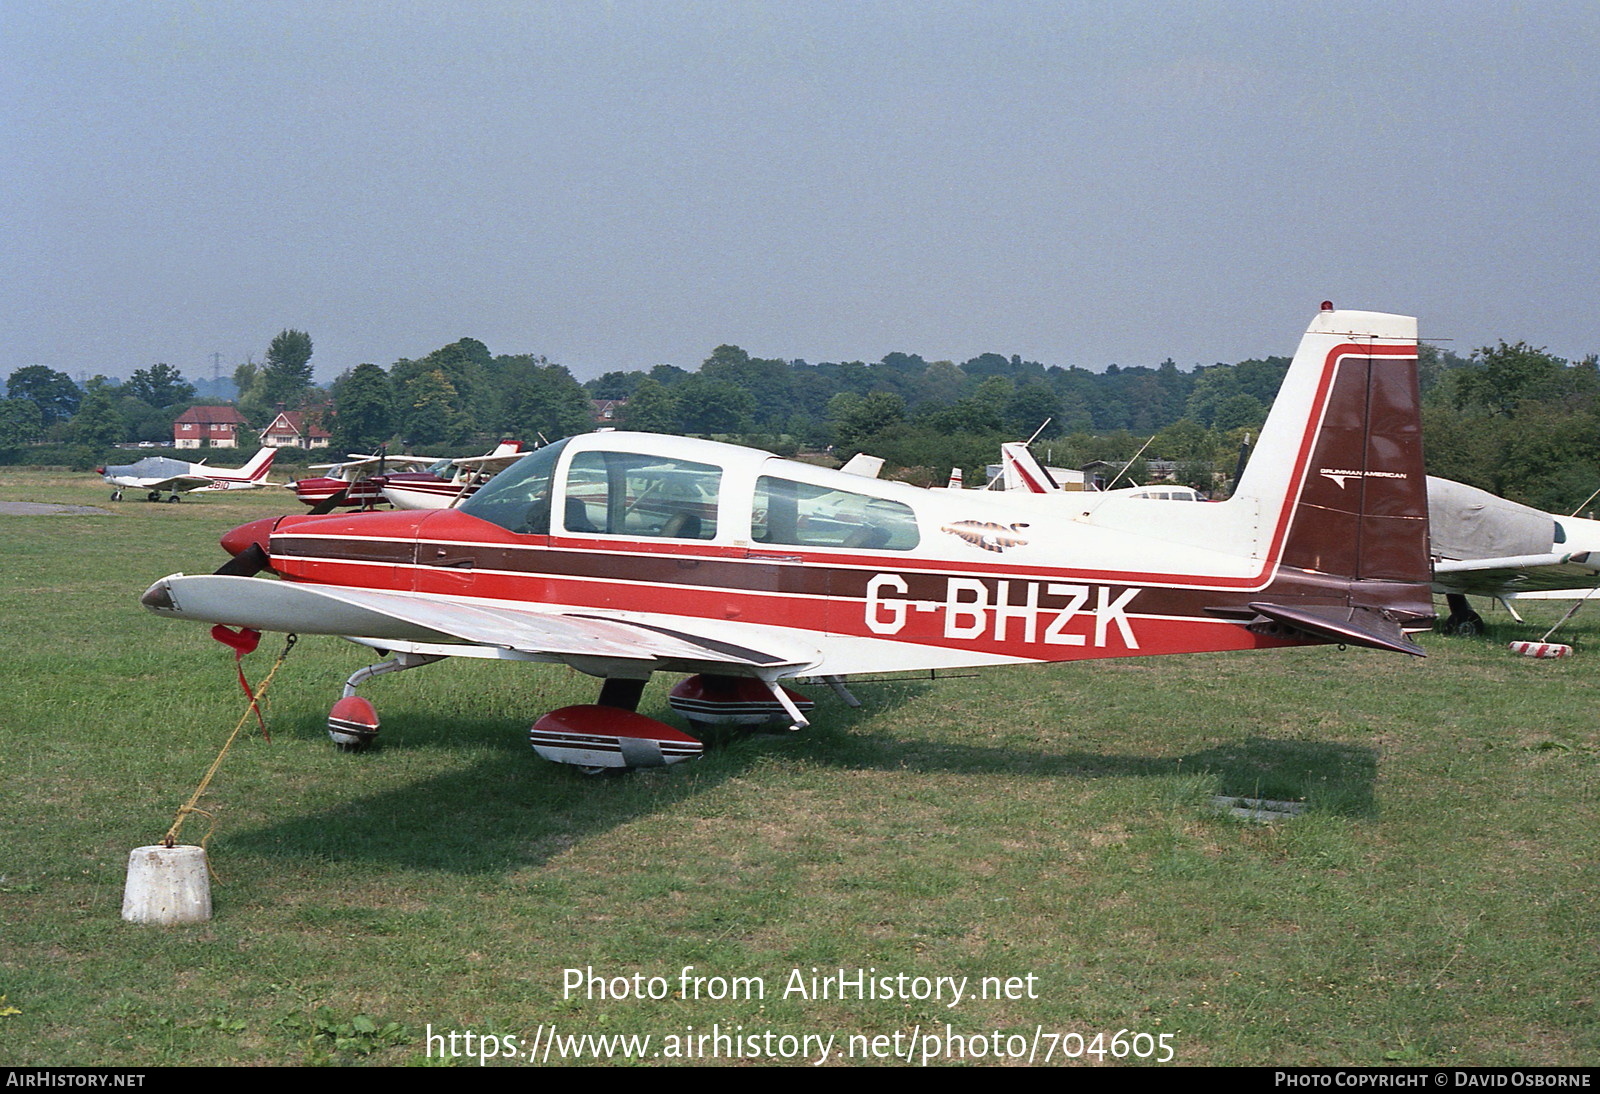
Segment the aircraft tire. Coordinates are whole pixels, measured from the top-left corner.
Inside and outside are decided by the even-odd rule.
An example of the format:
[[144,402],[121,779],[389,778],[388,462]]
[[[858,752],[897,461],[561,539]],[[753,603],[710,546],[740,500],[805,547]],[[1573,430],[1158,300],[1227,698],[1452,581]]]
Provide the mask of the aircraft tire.
[[1478,637],[1483,635],[1485,629],[1483,619],[1475,612],[1470,612],[1463,615],[1451,615],[1446,618],[1442,630],[1445,635],[1457,637]]

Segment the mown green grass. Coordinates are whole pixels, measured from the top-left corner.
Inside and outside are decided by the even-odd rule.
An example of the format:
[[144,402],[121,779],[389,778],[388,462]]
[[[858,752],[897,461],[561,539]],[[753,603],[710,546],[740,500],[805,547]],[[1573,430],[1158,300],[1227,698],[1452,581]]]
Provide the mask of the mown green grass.
[[[202,805],[213,814],[214,920],[170,930],[126,924],[118,916],[128,850],[158,840],[243,710],[230,655],[198,629],[149,616],[136,598],[159,575],[215,568],[221,531],[292,504],[274,493],[111,505],[93,477],[0,474],[0,499],[105,504],[109,516],[0,517],[0,787],[0,1062],[11,1064],[425,1063],[426,1028],[528,1036],[542,1022],[569,1032],[670,1034],[721,1028],[847,1035],[930,1031],[1172,1034],[1178,1062],[1201,1064],[1585,1064],[1598,1056],[1595,1002],[1600,886],[1594,859],[1600,744],[1594,717],[1600,614],[1576,620],[1577,658],[1541,663],[1510,655],[1503,642],[1540,633],[1493,613],[1488,641],[1425,639],[1427,661],[1332,648],[1000,670],[972,678],[859,686],[863,709],[846,709],[821,687],[812,730],[737,740],[692,765],[599,781],[538,760],[525,746],[525,726],[551,707],[594,700],[596,682],[563,669],[450,661],[366,686],[384,719],[382,748],[349,756],[328,745],[322,724],[345,676],[372,655],[337,639],[304,639],[288,659],[269,695],[272,739],[240,742]],[[791,969],[941,976],[1036,976],[1037,998],[963,1003],[782,999]],[[688,964],[704,975],[763,977],[769,994],[761,1001],[564,999],[562,969],[675,977]],[[1269,827],[1224,820],[1208,804],[1219,793],[1307,800],[1305,817]],[[652,683],[641,710],[671,722],[664,679]],[[282,645],[271,635],[246,663],[258,679]]]

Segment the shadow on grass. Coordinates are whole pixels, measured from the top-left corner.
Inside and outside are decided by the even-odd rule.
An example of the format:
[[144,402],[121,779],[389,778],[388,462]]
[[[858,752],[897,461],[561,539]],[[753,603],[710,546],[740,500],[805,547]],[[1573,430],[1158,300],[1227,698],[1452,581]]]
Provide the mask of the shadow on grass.
[[1080,778],[1165,777],[1176,775],[1207,775],[1215,777],[1217,794],[1308,803],[1316,811],[1348,816],[1372,816],[1376,811],[1374,793],[1378,753],[1370,748],[1339,743],[1254,737],[1175,757],[1125,755],[1103,752],[1005,748],[919,740],[908,741],[881,734],[846,737],[837,750],[826,752],[814,746],[810,751],[817,762],[854,769],[940,771]]
[[347,804],[294,818],[218,841],[230,850],[260,855],[382,863],[404,868],[471,874],[498,871],[543,863],[575,843],[655,813],[709,785],[701,773],[661,768],[624,777],[587,777],[574,769],[550,765],[520,751],[513,757],[487,757],[456,771],[381,793],[352,797]]
[[[772,759],[846,770],[881,770],[1085,779],[1212,775],[1220,794],[1307,802],[1319,811],[1358,817],[1374,813],[1375,750],[1339,744],[1251,738],[1175,758],[959,744],[851,731],[849,724],[823,726],[801,736],[745,736],[691,763],[614,777],[594,777],[534,759],[500,723],[454,727],[468,737],[493,735],[507,741],[506,747],[461,769],[229,838],[225,844],[245,854],[322,858],[474,875],[539,865],[577,843],[655,815]],[[850,723],[847,715],[829,721]]]

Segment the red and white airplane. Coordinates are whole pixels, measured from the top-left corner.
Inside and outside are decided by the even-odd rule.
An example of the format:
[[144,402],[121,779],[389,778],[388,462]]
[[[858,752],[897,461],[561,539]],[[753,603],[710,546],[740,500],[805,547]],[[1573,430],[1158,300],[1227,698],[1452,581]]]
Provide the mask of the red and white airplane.
[[[381,483],[374,479],[384,474],[388,466],[423,467],[438,462],[438,457],[422,456],[395,456],[382,453],[374,455],[351,454],[344,462],[311,466],[310,470],[327,472],[323,475],[303,478],[284,484],[294,491],[298,500],[313,507],[313,511],[320,514],[342,507],[370,508],[384,501]],[[435,476],[429,475],[433,481],[444,481]]]
[[614,431],[576,436],[532,452],[459,507],[438,511],[270,518],[233,529],[222,542],[235,557],[213,576],[167,576],[144,593],[143,604],[162,616],[262,630],[338,635],[394,655],[352,675],[329,723],[337,739],[356,745],[376,732],[376,713],[354,689],[370,677],[454,656],[565,663],[604,680],[597,704],[562,708],[538,719],[530,738],[541,756],[593,770],[667,764],[701,754],[701,740],[635,711],[644,683],[655,671],[692,674],[673,691],[670,703],[693,723],[806,722],[807,700],[783,685],[803,676],[828,681],[848,701],[844,675],[1333,643],[1420,654],[1409,634],[1432,625],[1427,510],[1418,412],[1415,319],[1324,307],[1305,335],[1238,491],[1222,504],[1174,506],[1104,495],[1081,507],[1056,494],[930,490],[785,460],[764,452],[701,440]]
[[493,450],[482,456],[440,460],[421,473],[378,475],[375,480],[384,498],[397,508],[414,510],[450,508],[469,498],[497,473],[526,454],[519,441],[500,441]]
[[122,500],[124,490],[145,490],[149,501],[160,501],[162,492],[168,492],[167,502],[180,501],[180,492],[216,492],[259,488],[268,485],[267,476],[277,453],[277,448],[263,447],[243,466],[237,469],[209,467],[204,464],[157,456],[148,457],[133,464],[102,467],[97,469],[113,487],[111,500]]

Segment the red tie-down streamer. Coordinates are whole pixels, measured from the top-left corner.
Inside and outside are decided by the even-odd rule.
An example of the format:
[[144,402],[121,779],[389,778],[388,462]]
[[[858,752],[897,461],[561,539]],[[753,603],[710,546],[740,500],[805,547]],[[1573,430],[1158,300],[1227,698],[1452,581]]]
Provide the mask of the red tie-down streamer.
[[250,703],[250,707],[257,717],[264,739],[270,742],[270,737],[256,695],[250,686],[242,669],[242,658],[257,648],[261,638],[261,632],[245,627],[235,630],[218,623],[211,629],[211,635],[215,640],[234,649],[239,682]]

